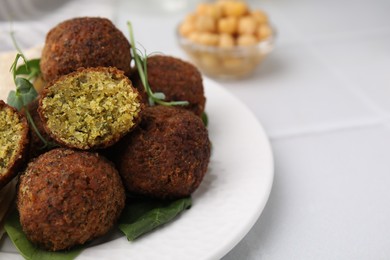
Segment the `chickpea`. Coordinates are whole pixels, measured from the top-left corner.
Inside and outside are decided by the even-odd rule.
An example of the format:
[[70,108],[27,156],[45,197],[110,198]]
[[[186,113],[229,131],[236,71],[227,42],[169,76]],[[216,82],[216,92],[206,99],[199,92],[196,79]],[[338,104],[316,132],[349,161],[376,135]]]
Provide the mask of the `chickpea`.
[[233,34],[237,32],[237,18],[235,17],[225,17],[227,18],[222,18],[218,20],[218,30],[220,33],[224,33]]
[[199,38],[200,43],[206,45],[213,46],[217,46],[219,41],[219,36],[218,34],[205,32],[206,33],[200,33]]
[[182,23],[179,28],[179,31],[182,36],[188,37],[190,33],[195,31],[195,24],[190,22],[186,22],[186,21]]
[[[260,10],[251,11],[245,2],[240,0],[218,0],[214,3],[200,3],[194,13],[187,15],[184,21],[179,28],[179,32],[182,36],[190,38],[199,43],[204,42],[209,45],[214,45],[216,36],[215,33],[222,34],[231,34],[236,45],[252,45],[254,36],[259,41],[269,37],[273,33],[268,23],[268,18],[265,12]],[[231,37],[224,35],[217,44],[223,46],[231,46]],[[240,37],[244,35],[252,35],[245,37]],[[197,32],[200,34],[193,34],[193,32]]]
[[194,13],[190,13],[192,14],[189,14],[185,17],[184,22],[193,23],[195,23],[197,18],[197,15]]
[[200,37],[201,33],[194,31],[195,32],[191,32],[188,36],[188,39],[193,42],[197,43],[201,43]]
[[241,34],[255,34],[256,31],[258,27],[258,25],[255,19],[251,16],[243,16],[245,17],[241,17],[238,22],[238,33]]
[[256,11],[251,12],[251,16],[256,20],[258,24],[264,24],[268,23],[268,16],[265,14],[266,13],[260,10],[256,10]]
[[[179,33],[191,41],[204,46],[214,46],[222,51],[215,53],[209,52],[209,48],[192,49],[192,46],[186,49],[189,55],[193,57],[195,63],[209,75],[218,75],[229,78],[232,77],[242,77],[249,74],[264,57],[267,52],[262,53],[255,47],[259,42],[272,36],[273,32],[268,22],[268,16],[263,10],[251,10],[244,0],[216,0],[212,3],[199,3],[195,12],[187,16],[183,22],[179,27]],[[241,46],[245,47],[245,55],[238,57],[235,52],[231,53],[230,50],[237,46]]]
[[222,15],[222,9],[217,5],[209,3],[202,3],[200,4],[199,4],[196,12],[200,15],[209,16],[215,19],[219,19]]
[[215,18],[216,19],[218,19],[222,17],[223,13],[222,9],[218,6],[217,5],[213,5],[213,8],[210,9],[209,14],[211,16]]
[[195,27],[197,31],[202,32],[215,32],[216,30],[216,20],[209,16],[201,15],[203,16],[198,16],[195,23]]
[[267,24],[264,24],[260,26],[257,31],[257,35],[259,40],[262,40],[267,38],[271,36],[272,35],[272,31],[271,27]]
[[219,38],[219,42],[218,46],[222,48],[231,48],[235,46],[235,44],[233,36],[230,34],[220,34]]
[[207,15],[206,9],[208,8],[209,4],[205,3],[199,3],[197,6],[196,10],[196,14],[199,15]]
[[237,41],[237,45],[240,46],[249,46],[256,45],[258,42],[257,38],[253,35],[245,34],[238,36]]
[[242,16],[246,14],[248,10],[248,6],[243,2],[239,1],[222,1],[221,4],[224,14],[224,15],[229,16],[239,17]]

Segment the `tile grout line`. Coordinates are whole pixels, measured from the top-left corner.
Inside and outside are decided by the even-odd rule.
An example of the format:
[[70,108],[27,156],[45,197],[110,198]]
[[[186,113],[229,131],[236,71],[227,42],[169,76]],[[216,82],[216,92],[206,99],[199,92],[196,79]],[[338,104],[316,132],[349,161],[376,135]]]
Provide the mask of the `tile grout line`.
[[338,132],[353,130],[362,129],[374,127],[382,125],[390,129],[390,117],[383,117],[375,119],[357,122],[351,122],[344,124],[330,124],[318,126],[304,127],[297,129],[291,129],[284,131],[269,131],[268,134],[270,140],[274,141],[286,139],[291,138],[305,137],[310,136],[321,135]]
[[347,40],[353,38],[360,38],[367,35],[368,41],[372,35],[380,35],[389,34],[390,32],[390,27],[386,25],[386,26],[381,27],[370,30],[355,31],[349,32],[324,33],[318,35],[308,36],[301,42],[308,44],[316,43],[320,42],[325,39],[333,41],[337,39],[340,40]]

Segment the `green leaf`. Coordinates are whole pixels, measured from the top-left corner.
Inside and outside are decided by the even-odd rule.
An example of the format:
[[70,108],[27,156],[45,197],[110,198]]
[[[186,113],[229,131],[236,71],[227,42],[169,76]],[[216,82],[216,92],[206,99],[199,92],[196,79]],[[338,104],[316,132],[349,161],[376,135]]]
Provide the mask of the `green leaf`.
[[37,96],[37,94],[33,92],[35,91],[30,90],[29,92],[23,95],[21,95],[22,100],[24,105],[26,106],[33,101],[34,101]]
[[19,77],[18,76],[15,80],[16,87],[16,91],[12,90],[9,93],[7,99],[7,103],[15,108],[20,111],[23,106],[26,106],[35,99],[38,95],[38,94],[33,86],[27,79]]
[[35,74],[32,76],[36,76],[40,74],[40,59],[32,59],[26,61],[25,64],[18,66],[15,72],[15,75],[28,75]]
[[164,201],[144,199],[142,200],[132,201],[127,203],[119,220],[119,228],[126,236],[129,241],[133,241],[140,236],[151,231],[156,228],[172,220],[173,219],[186,209],[190,208],[192,203],[191,196],[186,198],[180,199],[173,201]]
[[27,79],[22,77],[17,77],[15,80],[15,82],[16,88],[19,93],[24,94],[30,92],[32,88],[33,90],[37,95],[37,93],[34,88],[32,83]]
[[[37,70],[36,66],[40,67],[39,66],[39,60],[38,65],[36,60],[27,61],[22,53],[18,53],[16,56],[14,61],[10,69],[13,75],[14,81],[16,87],[16,91],[10,91],[7,99],[7,103],[20,111],[23,106],[26,106],[35,99],[38,95],[32,83],[27,79],[23,77],[17,77],[18,73],[17,72],[19,69],[19,73],[30,73],[29,76],[32,76],[31,71],[28,67],[29,63],[36,67],[32,70]],[[17,70],[16,67],[17,63],[20,58],[22,58],[24,62],[24,65],[19,66]]]
[[153,96],[155,99],[164,100],[166,98],[165,94],[161,92],[155,92],[154,94],[153,92]]
[[206,127],[208,126],[208,121],[209,123],[208,118],[208,116],[206,112],[203,112],[201,116],[201,118],[203,122]]
[[25,106],[27,105],[35,99],[38,95],[38,94],[32,84],[27,79],[20,77],[15,78],[16,90],[20,97],[22,98],[23,104]]
[[51,252],[40,249],[29,241],[23,232],[19,221],[19,217],[16,209],[7,219],[5,223],[4,227],[8,235],[13,243],[19,251],[24,258],[30,260],[71,260],[76,258],[80,254],[81,250],[80,248],[75,249],[68,251]]
[[19,111],[23,106],[23,101],[19,94],[18,96],[14,90],[13,90],[9,92],[7,99],[7,103],[11,106],[15,108]]

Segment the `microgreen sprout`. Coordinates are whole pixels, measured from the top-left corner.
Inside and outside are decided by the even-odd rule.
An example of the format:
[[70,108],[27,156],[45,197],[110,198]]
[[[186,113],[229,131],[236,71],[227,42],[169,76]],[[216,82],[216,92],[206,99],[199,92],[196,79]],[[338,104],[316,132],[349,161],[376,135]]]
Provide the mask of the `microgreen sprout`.
[[[15,86],[15,90],[11,90],[8,95],[7,99],[7,103],[16,108],[19,112],[23,109],[29,123],[41,141],[42,141],[43,145],[40,149],[46,149],[44,148],[54,147],[55,145],[47,141],[40,133],[30,113],[27,108],[28,104],[29,104],[37,98],[38,94],[33,85],[30,81],[39,76],[40,72],[39,65],[39,59],[31,60],[27,60],[26,58],[18,46],[14,37],[13,32],[11,32],[11,36],[14,44],[18,52],[16,55],[15,59],[10,68],[10,71],[12,74]],[[21,58],[24,64],[18,67],[18,63]],[[25,75],[26,77],[21,76]]]
[[166,97],[164,93],[160,92],[153,92],[150,86],[148,81],[147,66],[147,61],[148,57],[145,51],[143,55],[140,50],[136,48],[133,31],[132,24],[128,20],[127,24],[129,32],[132,56],[133,59],[146,93],[148,97],[149,103],[152,106],[156,104],[167,106],[174,106],[178,105],[183,106],[190,104],[188,101],[165,101]]
[[[31,102],[36,98],[38,94],[32,84],[29,80],[23,77],[17,75],[16,70],[17,72],[17,64],[20,58],[22,58],[25,64],[27,63],[26,59],[22,53],[18,53],[12,65],[11,66],[10,71],[13,75],[13,79],[17,90],[10,91],[7,101],[11,106],[15,107],[19,111]],[[27,66],[27,70],[29,70],[28,68]]]
[[[15,82],[15,77],[19,75],[25,75],[27,80],[31,81],[35,79],[41,74],[40,67],[40,59],[35,59],[27,60],[23,53],[18,45],[14,35],[14,31],[11,31],[11,37],[16,50],[18,51],[17,56],[12,65],[10,71],[14,72],[13,73],[14,79]],[[18,66],[17,65],[20,57],[21,58],[23,59],[24,65]]]

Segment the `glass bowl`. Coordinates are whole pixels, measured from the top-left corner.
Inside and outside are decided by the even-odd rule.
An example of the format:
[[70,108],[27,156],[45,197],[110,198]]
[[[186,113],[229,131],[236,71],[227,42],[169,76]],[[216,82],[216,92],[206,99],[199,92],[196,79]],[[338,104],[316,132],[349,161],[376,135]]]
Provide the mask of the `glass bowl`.
[[186,53],[194,64],[199,68],[201,72],[210,77],[221,79],[240,79],[251,75],[267,55],[269,53],[273,50],[274,46],[275,32],[274,28],[272,27],[273,34],[269,37],[259,42],[258,44],[250,46],[236,46],[228,48],[224,48],[213,46],[209,46],[196,43],[182,36],[177,29],[176,33],[177,41],[180,46]]

